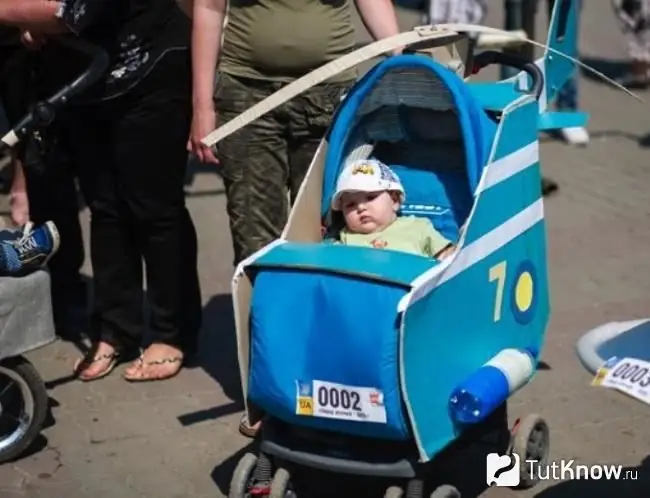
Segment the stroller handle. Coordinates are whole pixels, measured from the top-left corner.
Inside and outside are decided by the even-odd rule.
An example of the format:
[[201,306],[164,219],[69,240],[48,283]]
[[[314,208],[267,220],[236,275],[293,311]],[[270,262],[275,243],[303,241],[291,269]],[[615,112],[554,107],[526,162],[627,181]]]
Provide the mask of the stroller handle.
[[86,70],[73,81],[62,88],[46,100],[37,102],[29,112],[8,132],[0,140],[0,152],[15,146],[36,126],[47,126],[53,121],[57,110],[65,106],[71,99],[84,91],[98,80],[105,72],[109,63],[108,55],[103,49],[74,36],[52,38],[52,41],[60,45],[85,54],[89,56],[91,61]]
[[492,64],[499,64],[517,69],[526,73],[532,78],[532,87],[529,92],[538,100],[544,88],[544,75],[540,68],[534,63],[522,57],[513,54],[490,50],[481,52],[473,56],[473,68],[472,72],[475,74],[485,67]]

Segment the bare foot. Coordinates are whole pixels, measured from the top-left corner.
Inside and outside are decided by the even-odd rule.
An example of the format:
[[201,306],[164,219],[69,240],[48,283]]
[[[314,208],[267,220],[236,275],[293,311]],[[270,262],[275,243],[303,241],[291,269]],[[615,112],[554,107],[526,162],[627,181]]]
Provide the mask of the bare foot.
[[178,374],[182,367],[183,361],[183,354],[181,350],[176,347],[161,343],[154,343],[147,348],[142,355],[125,370],[124,377],[126,380],[136,382],[165,380],[173,377]]
[[89,351],[85,357],[78,360],[75,365],[74,369],[74,373],[81,381],[90,381],[99,379],[111,373],[117,363],[119,356],[119,352],[112,346],[105,342],[99,342]]

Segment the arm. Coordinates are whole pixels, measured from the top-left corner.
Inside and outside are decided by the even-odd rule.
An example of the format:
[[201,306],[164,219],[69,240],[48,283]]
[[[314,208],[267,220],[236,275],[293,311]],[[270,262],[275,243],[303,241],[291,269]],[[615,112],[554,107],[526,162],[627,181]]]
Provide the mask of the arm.
[[455,251],[456,247],[455,245],[450,242],[449,242],[447,246],[443,249],[437,252],[434,256],[437,260],[441,261],[448,257],[449,256]]
[[[357,9],[364,25],[375,41],[390,37],[400,33],[395,10],[393,5],[392,0],[354,0]],[[401,49],[394,51],[400,53]]]
[[71,32],[78,34],[90,25],[95,23],[104,13],[108,7],[112,6],[115,0],[66,0],[62,1],[42,0],[0,0],[0,23],[19,27],[24,30],[34,31],[39,33],[56,34]]
[[34,29],[42,32],[55,33],[65,32],[66,29],[64,24],[57,14],[61,6],[61,2],[42,0],[0,0],[0,24],[3,24],[24,29]]
[[221,47],[222,35],[226,13],[226,0],[195,0],[193,8],[192,47],[193,104],[194,110],[201,109],[213,109],[213,95],[216,69]]
[[456,247],[453,243],[436,230],[430,220],[421,217],[420,221],[422,228],[424,252],[430,256],[441,261],[453,253]]
[[218,161],[211,149],[202,144],[201,140],[216,128],[216,116],[213,100],[213,95],[215,83],[215,74],[218,62],[227,10],[227,0],[194,0],[192,15],[192,94],[193,112],[192,125],[187,147],[201,162],[217,163]]

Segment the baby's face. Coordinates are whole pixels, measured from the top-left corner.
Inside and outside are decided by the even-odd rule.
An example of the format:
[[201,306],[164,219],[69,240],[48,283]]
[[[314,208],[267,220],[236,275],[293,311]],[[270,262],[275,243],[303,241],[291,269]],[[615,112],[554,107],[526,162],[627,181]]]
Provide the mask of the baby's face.
[[399,203],[396,196],[386,191],[379,192],[347,192],[342,195],[341,200],[341,205],[342,211],[347,227],[351,232],[366,234],[375,232],[381,230],[389,225],[395,220],[397,212],[399,208]]

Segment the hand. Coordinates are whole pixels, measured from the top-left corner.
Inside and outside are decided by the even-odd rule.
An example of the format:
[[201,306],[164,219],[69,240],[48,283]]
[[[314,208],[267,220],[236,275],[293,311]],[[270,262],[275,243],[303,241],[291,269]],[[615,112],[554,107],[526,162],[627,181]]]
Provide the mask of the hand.
[[217,116],[214,108],[201,108],[194,109],[190,136],[187,143],[187,150],[195,155],[202,163],[209,163],[218,164],[219,162],[211,148],[204,145],[201,140],[213,131],[216,127]]
[[21,33],[21,43],[28,49],[33,50],[37,50],[41,48],[46,42],[46,37],[44,34],[36,32],[31,32],[27,30],[23,30]]

